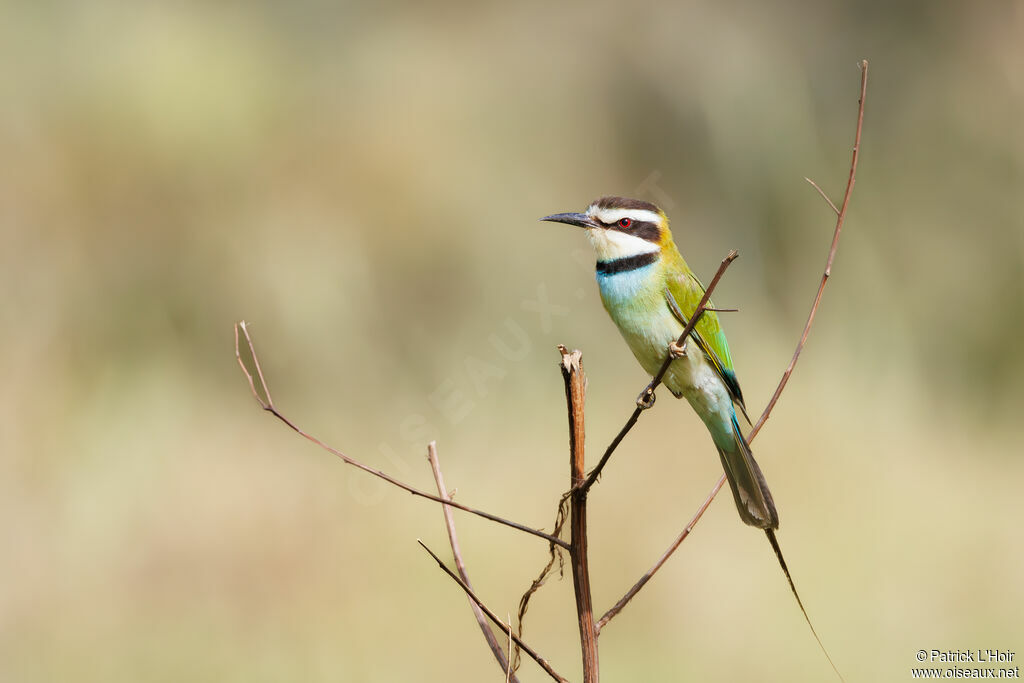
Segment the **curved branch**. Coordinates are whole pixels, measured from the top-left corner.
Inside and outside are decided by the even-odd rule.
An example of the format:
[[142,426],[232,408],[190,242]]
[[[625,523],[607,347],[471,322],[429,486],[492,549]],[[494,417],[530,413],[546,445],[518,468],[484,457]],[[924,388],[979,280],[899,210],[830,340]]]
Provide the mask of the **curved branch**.
[[[301,429],[277,409],[270,398],[270,393],[245,322],[235,323],[235,352],[238,363],[247,379],[253,395],[262,408],[273,415],[301,436],[341,459],[345,463],[370,474],[414,495],[452,507],[541,538],[567,549],[570,544],[557,537],[499,516],[436,496],[415,488],[381,471],[366,465],[348,456]],[[252,374],[246,366],[241,357],[239,339],[239,328],[245,337],[259,380],[259,386],[266,398],[261,397]]]

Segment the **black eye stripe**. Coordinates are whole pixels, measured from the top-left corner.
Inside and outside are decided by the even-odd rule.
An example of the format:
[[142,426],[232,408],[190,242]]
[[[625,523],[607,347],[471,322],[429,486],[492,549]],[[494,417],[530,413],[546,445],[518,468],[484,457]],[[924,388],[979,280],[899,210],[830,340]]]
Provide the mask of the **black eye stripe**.
[[621,227],[617,221],[613,223],[603,223],[604,227],[626,234],[630,234],[645,240],[657,243],[660,237],[660,229],[655,223],[640,221],[632,218],[632,224],[627,228]]

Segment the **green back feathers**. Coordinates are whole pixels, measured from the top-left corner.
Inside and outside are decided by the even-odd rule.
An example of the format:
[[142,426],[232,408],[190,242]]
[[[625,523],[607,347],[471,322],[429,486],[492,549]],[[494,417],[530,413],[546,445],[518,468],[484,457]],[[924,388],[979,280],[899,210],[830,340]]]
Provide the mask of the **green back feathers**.
[[[665,245],[663,252],[663,257],[668,275],[666,279],[666,303],[682,324],[686,324],[695,311],[705,291],[704,287],[690,269],[672,243]],[[735,401],[739,404],[745,415],[742,392],[735,375],[732,359],[727,340],[716,311],[705,311],[695,328],[693,336],[698,345],[709,358]],[[712,301],[708,301],[707,306],[713,307]]]

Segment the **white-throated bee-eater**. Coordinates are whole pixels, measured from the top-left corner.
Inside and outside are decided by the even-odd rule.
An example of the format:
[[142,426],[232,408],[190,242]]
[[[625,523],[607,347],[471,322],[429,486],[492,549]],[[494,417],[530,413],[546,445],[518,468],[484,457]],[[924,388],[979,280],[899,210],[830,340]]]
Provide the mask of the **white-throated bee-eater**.
[[745,524],[767,530],[777,529],[779,521],[770,491],[741,430],[734,405],[745,415],[742,393],[735,374],[728,344],[716,312],[707,309],[681,349],[674,345],[701,300],[705,290],[676,248],[665,213],[652,203],[608,195],[594,202],[582,213],[560,213],[540,219],[585,228],[597,255],[596,272],[602,303],[642,367],[652,377],[658,372],[672,344],[675,357],[662,382],[678,398],[685,397],[708,429],[717,448],[740,515]]
[[676,343],[699,305],[705,290],[674,244],[666,214],[650,202],[608,195],[595,201],[583,213],[560,213],[540,219],[585,228],[597,255],[596,274],[602,302],[643,369],[655,377],[669,353],[674,358],[662,381],[677,398],[685,397],[706,426],[718,450],[740,516],[744,523],[764,530],[809,628],[840,679],[841,675],[815,631],[798,593],[774,533],[780,523],[771,493],[738,423],[736,406],[746,420],[743,397],[736,377],[728,344],[715,310],[706,310],[681,348]]

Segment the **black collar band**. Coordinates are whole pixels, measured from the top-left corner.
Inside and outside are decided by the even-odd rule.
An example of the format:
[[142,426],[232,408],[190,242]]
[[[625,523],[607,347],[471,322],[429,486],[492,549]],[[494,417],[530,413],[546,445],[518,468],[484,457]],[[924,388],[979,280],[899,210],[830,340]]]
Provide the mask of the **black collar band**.
[[612,275],[620,273],[632,271],[652,264],[657,261],[660,255],[660,251],[654,251],[608,261],[598,261],[596,264],[596,270],[598,275]]

